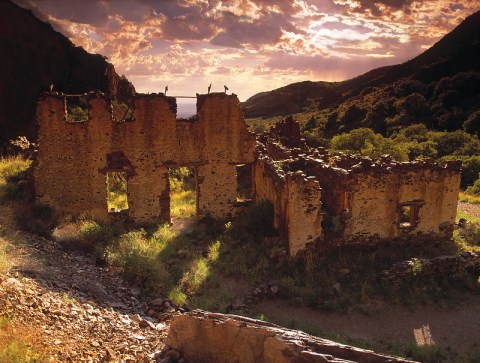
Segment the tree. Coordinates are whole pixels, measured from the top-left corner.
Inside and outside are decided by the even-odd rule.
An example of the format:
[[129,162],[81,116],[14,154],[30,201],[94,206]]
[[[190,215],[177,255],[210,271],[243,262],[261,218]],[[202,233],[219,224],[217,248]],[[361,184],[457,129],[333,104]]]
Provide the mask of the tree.
[[384,154],[389,154],[396,159],[402,161],[407,160],[407,156],[406,151],[400,146],[396,144],[393,140],[386,138],[379,134],[374,133],[374,131],[368,128],[359,128],[343,134],[333,137],[331,145],[333,151],[339,151],[354,154],[368,156],[373,158],[377,158]]
[[471,134],[475,134],[480,137],[480,110],[478,110],[470,115],[466,121],[464,122],[463,127],[464,131],[465,131]]

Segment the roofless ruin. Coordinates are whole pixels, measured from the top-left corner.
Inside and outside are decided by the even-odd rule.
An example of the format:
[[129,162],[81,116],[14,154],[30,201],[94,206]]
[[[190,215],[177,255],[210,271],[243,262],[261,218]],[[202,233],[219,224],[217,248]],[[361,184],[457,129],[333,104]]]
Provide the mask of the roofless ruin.
[[385,156],[380,161],[344,155],[333,156],[323,149],[311,149],[301,140],[299,126],[291,118],[282,121],[265,134],[258,137],[248,131],[237,96],[220,93],[197,95],[197,115],[189,119],[176,119],[176,98],[158,94],[138,94],[131,100],[128,119],[116,118],[113,104],[104,94],[93,92],[82,96],[86,105],[85,120],[72,120],[67,114],[67,97],[63,93],[44,93],[37,104],[39,150],[34,169],[36,200],[63,212],[77,215],[87,212],[102,220],[114,219],[119,212],[107,209],[107,180],[111,173],[119,173],[126,178],[128,209],[120,212],[137,223],[170,222],[169,168],[194,167],[197,181],[197,218],[232,219],[244,209],[245,203],[237,201],[237,167],[246,164],[252,166],[252,201],[270,200],[274,207],[274,225],[288,244],[289,255],[293,256],[311,246],[321,247],[349,243],[363,243],[394,238],[415,239],[451,237],[455,219],[460,180],[460,162],[453,161],[441,166],[429,161],[398,163]]

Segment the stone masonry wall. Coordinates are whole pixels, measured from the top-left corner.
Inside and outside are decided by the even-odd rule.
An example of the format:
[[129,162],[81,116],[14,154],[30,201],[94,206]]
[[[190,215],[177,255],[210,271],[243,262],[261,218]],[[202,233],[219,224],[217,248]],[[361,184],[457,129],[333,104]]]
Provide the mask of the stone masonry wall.
[[279,230],[281,235],[288,243],[289,255],[294,256],[300,251],[304,250],[308,244],[313,243],[322,238],[321,222],[322,218],[320,211],[321,205],[321,190],[318,181],[313,178],[309,178],[301,172],[294,173],[290,172],[286,173],[267,156],[263,154],[256,160],[254,172],[255,200],[270,200],[274,206],[274,226]]
[[[451,237],[455,220],[456,210],[460,180],[460,175],[459,171],[449,167],[442,167],[418,163],[418,164],[399,165],[386,172],[373,169],[353,173],[349,192],[350,198],[349,202],[350,206],[351,218],[345,222],[344,239],[369,236],[383,238],[392,238],[419,234],[443,237]],[[399,206],[407,203],[418,204],[418,217],[417,222],[414,226],[402,229],[399,225]]]
[[366,243],[397,238],[448,238],[452,236],[455,219],[460,180],[461,162],[451,161],[444,166],[426,160],[403,163],[396,162],[386,155],[375,161],[368,158],[349,155],[330,156],[324,149],[310,149],[305,144],[289,141],[295,147],[287,147],[283,142],[288,138],[282,133],[284,128],[292,129],[291,121],[282,123],[267,134],[262,134],[257,145],[257,161],[255,167],[255,188],[257,200],[266,199],[272,201],[275,211],[275,225],[288,242],[289,250],[291,256],[306,248],[309,243],[316,242],[316,247],[320,248],[349,243]]
[[235,214],[236,190],[236,165],[254,162],[255,137],[247,129],[237,96],[220,93],[197,96],[197,116],[195,120],[176,120],[176,99],[161,94],[137,95],[132,106],[135,121],[123,123],[112,121],[110,102],[103,95],[91,93],[89,97],[89,121],[73,123],[66,122],[64,94],[46,94],[39,100],[37,108],[39,150],[34,171],[35,186],[37,202],[48,204],[60,210],[75,214],[90,212],[97,218],[108,219],[106,173],[110,171],[123,171],[127,174],[128,214],[135,222],[145,222],[170,221],[168,168],[184,166],[197,167],[197,216],[201,218],[209,215],[215,218],[224,218]]

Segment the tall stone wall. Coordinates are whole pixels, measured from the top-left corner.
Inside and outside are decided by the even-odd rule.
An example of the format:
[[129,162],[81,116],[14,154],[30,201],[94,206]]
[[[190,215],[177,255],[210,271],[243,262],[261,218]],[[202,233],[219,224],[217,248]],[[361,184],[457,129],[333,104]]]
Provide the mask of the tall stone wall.
[[294,173],[290,172],[285,173],[275,162],[266,155],[260,155],[255,164],[254,172],[255,196],[256,200],[270,200],[274,207],[274,225],[288,244],[289,255],[294,256],[300,251],[304,250],[309,243],[313,244],[323,237],[321,225],[322,216],[320,212],[321,206],[321,189],[317,180],[308,177],[301,172]]
[[185,166],[196,167],[197,179],[197,216],[201,218],[209,215],[215,218],[224,218],[235,214],[236,192],[236,165],[254,162],[255,136],[248,132],[237,96],[218,93],[197,96],[197,117],[193,120],[176,120],[176,100],[163,94],[137,95],[133,100],[133,122],[113,122],[111,104],[102,94],[93,94],[88,95],[89,121],[71,123],[66,121],[66,103],[64,94],[46,94],[39,100],[37,108],[39,150],[34,171],[36,197],[37,201],[74,214],[89,212],[100,219],[108,219],[111,215],[107,209],[106,173],[110,171],[123,171],[127,174],[128,214],[134,221],[142,223],[146,222],[169,221],[170,206],[168,176],[168,168]]

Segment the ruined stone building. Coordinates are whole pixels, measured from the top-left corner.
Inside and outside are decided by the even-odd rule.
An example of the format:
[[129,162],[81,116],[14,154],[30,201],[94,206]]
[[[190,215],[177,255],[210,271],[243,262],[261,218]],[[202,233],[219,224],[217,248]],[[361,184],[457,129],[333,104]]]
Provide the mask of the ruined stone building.
[[395,162],[388,155],[374,163],[370,158],[345,155],[332,156],[322,148],[311,150],[301,141],[299,125],[288,118],[275,126],[270,132],[259,137],[255,167],[255,191],[257,199],[267,199],[273,202],[275,210],[275,225],[289,242],[289,253],[294,255],[311,244],[319,247],[350,243],[362,243],[399,238],[451,238],[455,220],[460,180],[461,161],[449,161],[444,167],[431,161]]
[[288,245],[289,254],[293,256],[308,247],[407,237],[450,237],[455,219],[460,179],[460,164],[452,161],[443,166],[426,161],[399,164],[386,156],[379,161],[343,155],[331,157],[325,150],[308,148],[301,140],[299,127],[291,118],[281,122],[268,133],[257,137],[248,131],[238,99],[235,95],[220,93],[197,95],[197,115],[189,119],[176,119],[176,99],[162,94],[137,95],[132,100],[130,120],[117,121],[111,102],[101,93],[86,94],[88,118],[80,122],[68,122],[66,97],[62,93],[43,94],[37,108],[39,150],[34,169],[36,201],[75,215],[87,212],[99,219],[108,220],[118,213],[107,209],[107,180],[110,173],[123,173],[127,182],[128,210],[121,212],[137,223],[170,222],[169,168],[187,166],[195,168],[196,179],[197,217],[232,218],[242,210],[242,204],[237,201],[237,170],[239,165],[252,164],[253,200],[270,200],[274,207],[274,224]]
[[111,171],[125,173],[127,179],[128,201],[128,216],[137,223],[170,222],[169,168],[185,166],[195,167],[197,183],[197,216],[201,218],[208,215],[221,219],[235,215],[237,191],[236,186],[236,165],[254,162],[255,136],[248,131],[236,96],[219,93],[198,96],[196,119],[176,120],[176,99],[162,95],[136,95],[132,103],[133,117],[131,122],[118,122],[113,116],[111,104],[102,94],[88,94],[88,120],[81,122],[66,122],[66,100],[64,95],[46,95],[39,101],[37,113],[39,150],[34,175],[37,201],[72,214],[79,214],[86,211],[103,220],[109,219],[113,214],[107,209],[106,178]]

